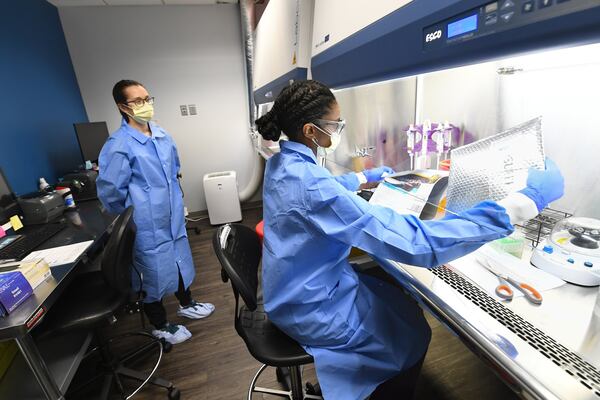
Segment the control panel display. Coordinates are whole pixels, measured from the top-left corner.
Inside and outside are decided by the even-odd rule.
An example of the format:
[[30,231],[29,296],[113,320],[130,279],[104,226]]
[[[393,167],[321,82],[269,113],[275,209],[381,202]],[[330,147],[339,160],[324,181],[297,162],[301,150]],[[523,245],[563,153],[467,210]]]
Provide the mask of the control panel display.
[[595,7],[598,7],[598,0],[500,0],[492,1],[482,1],[480,6],[473,8],[429,26],[423,29],[423,49],[427,51],[452,46],[485,36],[499,33],[505,31]]
[[467,17],[461,19],[455,22],[448,24],[447,29],[447,38],[450,39],[457,36],[477,30],[478,22],[478,14],[474,14]]

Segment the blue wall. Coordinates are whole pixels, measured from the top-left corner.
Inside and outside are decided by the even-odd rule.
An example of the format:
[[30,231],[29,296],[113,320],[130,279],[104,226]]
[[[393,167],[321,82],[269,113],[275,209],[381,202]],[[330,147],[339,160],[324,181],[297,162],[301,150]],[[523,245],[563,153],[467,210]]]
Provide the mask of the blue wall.
[[76,122],[87,122],[88,120],[65,40],[57,9],[44,0],[0,1],[0,164],[15,192],[21,194],[36,190],[39,177],[44,176],[51,184],[58,177],[75,168],[82,162],[78,145],[72,124]]

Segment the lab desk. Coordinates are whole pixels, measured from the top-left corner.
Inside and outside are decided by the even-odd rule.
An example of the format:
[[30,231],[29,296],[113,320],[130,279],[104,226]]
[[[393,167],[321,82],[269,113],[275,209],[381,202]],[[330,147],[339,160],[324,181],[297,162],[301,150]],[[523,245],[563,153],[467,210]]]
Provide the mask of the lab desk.
[[[112,223],[116,220],[116,216],[105,213],[98,201],[80,203],[78,211],[68,211],[64,216],[68,224],[66,228],[44,243],[36,250],[93,240],[93,244],[76,262],[51,268],[52,276],[35,289],[33,295],[7,316],[0,319],[0,341],[14,339],[21,353],[24,363],[18,358],[1,382],[0,398],[5,398],[4,393],[11,384],[10,377],[17,375],[11,370],[25,363],[31,370],[41,389],[45,398],[54,400],[64,398],[63,392],[73,375],[77,365],[70,357],[65,357],[49,367],[46,363],[48,356],[55,354],[59,346],[51,343],[45,348],[39,348],[31,333],[63,292],[89,256],[99,252],[106,240]],[[70,340],[70,345],[79,345],[72,349],[76,355],[81,355],[81,349],[89,345],[89,334]],[[57,377],[55,367],[65,371]],[[31,398],[18,396],[18,398]]]
[[510,302],[498,301],[452,267],[452,263],[431,269],[409,266],[394,261],[377,260],[385,271],[401,283],[420,303],[460,337],[472,351],[485,360],[510,387],[524,399],[600,400],[600,304],[599,289],[568,284],[542,293],[544,300],[540,306],[532,305],[523,297],[518,297]]

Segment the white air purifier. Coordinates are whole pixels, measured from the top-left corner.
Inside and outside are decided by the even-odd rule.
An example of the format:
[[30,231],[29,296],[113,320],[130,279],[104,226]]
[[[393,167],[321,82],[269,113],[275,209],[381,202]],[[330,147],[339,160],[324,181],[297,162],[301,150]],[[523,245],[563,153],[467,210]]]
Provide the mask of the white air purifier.
[[241,208],[238,193],[237,179],[235,171],[224,171],[211,173],[204,175],[203,182],[210,223],[212,225],[216,225],[240,221],[242,220]]

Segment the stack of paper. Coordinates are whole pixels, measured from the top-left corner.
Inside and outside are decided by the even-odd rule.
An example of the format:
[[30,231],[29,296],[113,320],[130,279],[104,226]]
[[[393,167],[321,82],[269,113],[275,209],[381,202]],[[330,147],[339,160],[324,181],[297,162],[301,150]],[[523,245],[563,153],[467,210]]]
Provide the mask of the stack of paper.
[[37,251],[31,253],[22,261],[35,261],[41,259],[43,259],[52,267],[76,262],[85,252],[93,242],[93,240],[83,242]]
[[[556,288],[565,284],[563,280],[534,267],[529,263],[506,253],[496,250],[488,244],[484,246],[475,252],[463,257],[449,263],[451,267],[457,270],[495,298],[500,299],[495,293],[495,289],[500,284],[498,278],[484,267],[481,264],[479,260],[484,260],[487,258],[494,260],[494,267],[500,272],[508,275],[516,280],[529,284],[541,292]],[[519,297],[524,295],[519,291],[513,288],[514,296]]]

